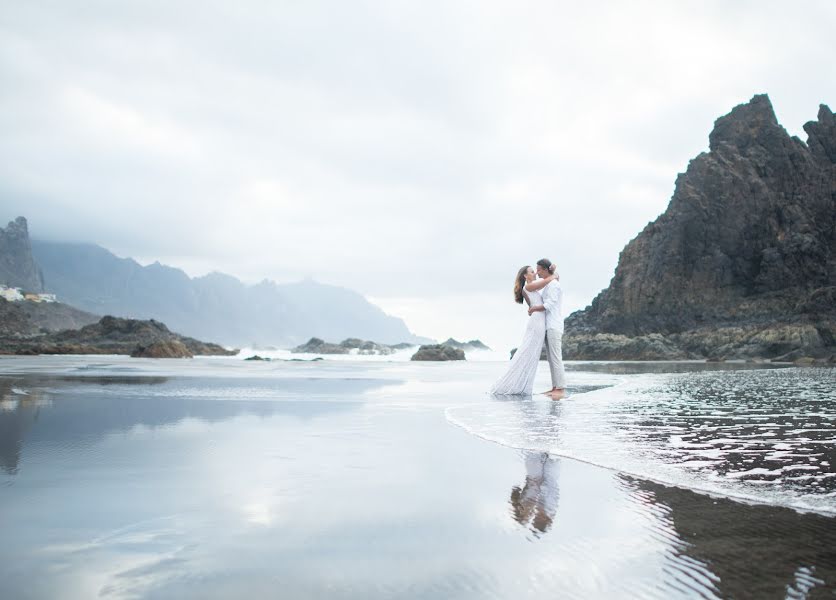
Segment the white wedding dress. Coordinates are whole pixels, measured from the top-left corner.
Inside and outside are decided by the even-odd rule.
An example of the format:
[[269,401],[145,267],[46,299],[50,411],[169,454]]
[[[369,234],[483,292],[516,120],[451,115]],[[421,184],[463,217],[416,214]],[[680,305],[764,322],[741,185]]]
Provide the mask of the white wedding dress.
[[[523,338],[514,355],[506,372],[493,386],[490,393],[498,395],[531,395],[537,368],[545,339],[545,311],[538,311],[531,314],[528,320]],[[529,292],[523,291],[529,306],[538,306],[543,304],[540,291]]]

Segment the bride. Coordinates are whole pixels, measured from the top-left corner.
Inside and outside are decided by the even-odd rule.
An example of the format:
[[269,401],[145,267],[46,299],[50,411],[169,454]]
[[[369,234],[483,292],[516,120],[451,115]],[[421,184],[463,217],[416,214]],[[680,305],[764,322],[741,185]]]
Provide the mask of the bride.
[[550,267],[551,276],[537,280],[535,270],[530,266],[524,266],[517,273],[514,288],[514,297],[516,302],[522,304],[524,300],[528,305],[529,318],[522,341],[516,351],[505,374],[493,386],[490,393],[500,395],[531,395],[537,368],[545,338],[545,313],[540,290],[553,280],[557,278],[554,274],[554,265]]

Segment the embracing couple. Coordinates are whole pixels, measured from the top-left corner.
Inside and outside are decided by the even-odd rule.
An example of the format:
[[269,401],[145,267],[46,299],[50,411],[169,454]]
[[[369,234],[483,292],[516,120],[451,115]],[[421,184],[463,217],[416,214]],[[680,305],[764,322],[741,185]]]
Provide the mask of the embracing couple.
[[559,276],[555,274],[555,267],[549,260],[544,258],[536,262],[536,270],[530,266],[524,266],[518,271],[514,287],[515,301],[520,304],[527,303],[529,318],[522,341],[514,354],[507,371],[495,384],[491,390],[491,394],[510,395],[531,395],[537,368],[544,342],[546,345],[553,389],[545,393],[555,399],[562,397],[565,391],[565,376],[562,358],[562,339],[564,328],[562,309],[562,291],[559,281]]

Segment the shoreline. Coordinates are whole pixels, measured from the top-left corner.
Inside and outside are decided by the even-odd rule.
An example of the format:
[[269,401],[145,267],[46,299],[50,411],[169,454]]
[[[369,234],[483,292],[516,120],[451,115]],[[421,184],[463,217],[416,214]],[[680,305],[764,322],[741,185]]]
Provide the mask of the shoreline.
[[[277,579],[290,597],[339,596],[375,599],[395,596],[540,598],[557,592],[587,598],[638,596],[651,598],[775,596],[775,590],[797,587],[802,569],[813,567],[815,589],[836,587],[836,564],[829,559],[836,541],[836,517],[776,506],[746,503],[655,482],[551,452],[522,450],[482,438],[450,421],[447,412],[457,406],[503,408],[521,403],[493,403],[473,386],[503,366],[474,362],[458,370],[441,364],[389,363],[293,363],[253,368],[243,361],[210,358],[187,361],[132,360],[104,355],[101,359],[28,357],[29,372],[1,376],[14,403],[0,410],[0,425],[16,443],[0,469],[0,492],[9,543],[0,553],[0,590],[20,598],[87,598],[116,587],[139,596],[222,598],[234,593],[258,597],[274,594]],[[587,372],[578,373],[575,399],[586,390],[632,379],[628,376]],[[525,402],[548,410],[561,403]],[[105,508],[90,512],[91,501]]]

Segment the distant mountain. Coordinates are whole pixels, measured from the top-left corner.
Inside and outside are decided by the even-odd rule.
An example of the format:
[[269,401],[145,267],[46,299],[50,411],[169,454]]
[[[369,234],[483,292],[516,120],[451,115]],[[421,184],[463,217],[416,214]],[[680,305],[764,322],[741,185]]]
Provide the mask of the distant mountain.
[[12,287],[22,288],[23,291],[33,293],[44,292],[43,277],[33,258],[29,235],[27,220],[23,217],[18,217],[4,229],[0,227],[0,283]]
[[279,284],[267,280],[255,285],[246,285],[231,275],[212,273],[203,277],[191,278],[181,270],[156,263],[144,267],[131,258],[118,258],[106,249],[93,244],[63,243],[32,240],[32,250],[35,260],[42,270],[46,289],[58,296],[61,301],[96,314],[162,321],[174,331],[201,339],[209,339],[236,346],[255,344],[296,345],[314,336],[335,339],[358,337],[383,343],[420,342],[425,340],[413,335],[402,320],[388,315],[356,292],[310,280],[291,284]]
[[714,357],[718,358],[828,356],[836,352],[836,119],[829,108],[821,104],[817,121],[806,123],[807,143],[789,135],[778,122],[767,95],[759,95],[717,120],[709,137],[709,152],[698,155],[679,176],[668,208],[622,250],[612,283],[585,309],[567,317],[564,356],[577,359],[652,359]]

